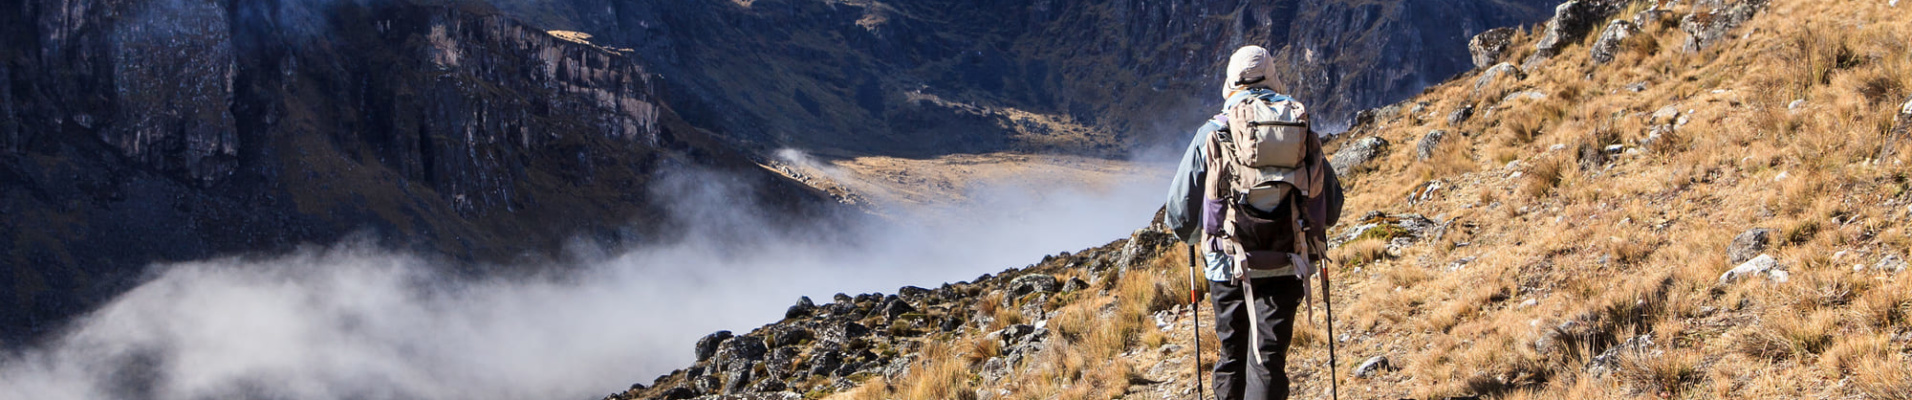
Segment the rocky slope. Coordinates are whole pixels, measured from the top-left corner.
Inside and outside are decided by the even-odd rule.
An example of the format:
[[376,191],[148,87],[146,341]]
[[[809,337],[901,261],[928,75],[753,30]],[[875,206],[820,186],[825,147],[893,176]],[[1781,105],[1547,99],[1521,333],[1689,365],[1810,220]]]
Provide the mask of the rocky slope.
[[798,214],[820,212],[827,196],[757,168],[745,155],[685,123],[661,100],[657,76],[624,50],[560,38],[483,5],[410,2],[35,0],[0,8],[0,143],[0,258],[1,338],[15,338],[54,327],[55,322],[127,287],[148,263],[254,252],[279,252],[306,243],[331,244],[356,234],[375,244],[446,257],[456,265],[513,264],[560,255],[567,241],[580,236],[611,245],[644,241],[650,233],[673,223],[646,184],[669,178],[668,171],[695,169],[729,171],[758,191],[755,197]]
[[[1473,38],[1484,68],[1435,86],[1409,101],[1365,112],[1353,130],[1329,144],[1350,191],[1349,213],[1334,231],[1335,337],[1326,336],[1319,316],[1299,322],[1291,363],[1297,398],[1326,398],[1331,369],[1340,375],[1340,395],[1363,398],[1912,398],[1912,273],[1906,273],[1912,200],[1905,167],[1912,144],[1912,48],[1900,39],[1912,34],[1903,4],[1867,0],[1621,1],[1570,1],[1550,23]],[[786,320],[740,335],[713,335],[698,345],[699,363],[609,398],[1077,399],[1189,397],[1196,377],[1191,320],[1211,321],[1212,310],[1187,308],[1185,252],[1147,228],[1125,241],[943,288],[843,298],[814,310],[799,304]],[[846,320],[871,329],[866,335],[843,333]],[[1339,363],[1328,363],[1327,341],[1339,346]],[[1215,360],[1209,335],[1200,362]]]
[[1356,110],[1378,106],[1418,93],[1422,87],[1470,69],[1464,39],[1487,29],[1541,20],[1558,0],[1314,1],[1250,1],[1144,2],[1122,1],[874,1],[763,0],[672,2],[577,1],[566,7],[504,5],[551,25],[592,33],[613,46],[630,47],[657,68],[674,97],[672,103],[692,121],[765,146],[797,146],[828,155],[859,154],[918,156],[1012,150],[1126,156],[1129,143],[1149,143],[1183,135],[1217,103],[1218,74],[1228,54],[1241,45],[1258,44],[1277,49],[1302,97],[1312,99],[1325,127],[1343,127]]

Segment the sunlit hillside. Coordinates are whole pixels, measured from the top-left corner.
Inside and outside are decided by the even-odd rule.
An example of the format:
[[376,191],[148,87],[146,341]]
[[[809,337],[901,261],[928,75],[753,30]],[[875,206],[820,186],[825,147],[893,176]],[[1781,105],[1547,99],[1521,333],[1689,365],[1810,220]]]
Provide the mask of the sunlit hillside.
[[[1348,169],[1349,211],[1334,231],[1336,338],[1325,334],[1322,314],[1299,326],[1290,362],[1299,398],[1328,398],[1329,368],[1337,370],[1343,398],[1789,398],[1912,399],[1912,272],[1905,272],[1912,217],[1912,137],[1912,6],[1884,0],[1635,1],[1542,56],[1534,57],[1547,25],[1518,29],[1494,61],[1402,103],[1364,113],[1358,126],[1328,145]],[[980,296],[915,317],[957,321],[953,328],[910,331],[905,319],[870,317],[899,335],[872,335],[898,367],[839,376],[808,376],[790,396],[858,399],[1031,399],[1190,398],[1195,386],[1191,317],[1204,321],[1203,364],[1216,360],[1207,299],[1196,317],[1188,307],[1187,250],[1148,231],[1134,239],[944,290]],[[1084,281],[1079,287],[1014,295],[1005,279],[1033,273]],[[625,398],[666,398],[679,375],[618,395]],[[798,369],[819,354],[807,340],[787,352]],[[1338,342],[1338,364],[1327,365],[1329,339]]]

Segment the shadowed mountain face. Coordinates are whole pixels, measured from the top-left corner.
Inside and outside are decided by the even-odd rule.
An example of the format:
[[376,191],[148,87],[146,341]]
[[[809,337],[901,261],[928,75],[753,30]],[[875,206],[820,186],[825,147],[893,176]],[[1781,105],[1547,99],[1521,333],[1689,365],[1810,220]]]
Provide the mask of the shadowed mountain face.
[[401,1],[380,2],[155,0],[151,1],[33,1],[0,8],[0,142],[0,278],[0,339],[51,329],[55,323],[130,286],[148,263],[199,259],[225,254],[282,252],[303,244],[332,244],[357,233],[380,245],[449,258],[454,265],[523,264],[561,254],[574,237],[610,244],[644,242],[672,224],[646,185],[675,170],[724,170],[761,192],[752,194],[792,213],[820,212],[828,197],[759,169],[747,157],[684,123],[658,99],[656,77],[625,53],[558,38],[486,7],[425,5]]
[[920,155],[1001,150],[1061,151],[1122,156],[1132,145],[1180,135],[1218,107],[1220,72],[1232,50],[1249,43],[1272,48],[1287,67],[1284,80],[1313,105],[1325,130],[1340,130],[1355,112],[1415,95],[1425,86],[1471,68],[1465,41],[1485,29],[1541,21],[1558,0],[1266,1],[1211,0],[1190,2],[929,0],[900,2],[789,0],[650,2],[579,0],[560,5],[507,3],[500,5],[544,24],[591,32],[615,46],[630,47],[662,73],[674,107],[694,122],[719,127],[733,136],[762,143],[895,155]]
[[1402,98],[1468,67],[1465,39],[1480,30],[1539,20],[1555,0],[1196,1],[1192,2],[947,0],[900,2],[797,0],[716,1],[138,0],[22,0],[0,7],[0,278],[0,339],[41,332],[135,283],[146,264],[223,255],[281,252],[300,245],[335,243],[357,233],[381,245],[449,258],[455,265],[516,264],[556,257],[574,237],[615,244],[649,241],[672,224],[648,184],[680,168],[728,171],[776,208],[792,214],[827,214],[828,196],[752,165],[753,154],[794,145],[828,156],[878,154],[910,157],[1009,150],[1123,156],[1137,146],[1175,139],[1217,107],[1219,72],[1229,52],[1246,43],[1269,46],[1292,67],[1284,73],[1330,129],[1361,109]]

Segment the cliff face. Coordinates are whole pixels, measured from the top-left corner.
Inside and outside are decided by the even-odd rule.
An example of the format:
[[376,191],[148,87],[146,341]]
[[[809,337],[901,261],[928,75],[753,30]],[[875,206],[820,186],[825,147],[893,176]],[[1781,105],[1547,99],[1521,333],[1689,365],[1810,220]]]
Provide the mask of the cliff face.
[[513,261],[559,253],[566,241],[579,236],[612,243],[638,241],[671,225],[645,186],[673,166],[732,171],[761,188],[755,196],[796,213],[818,211],[818,193],[760,171],[743,156],[684,123],[658,99],[654,75],[623,50],[555,36],[483,6],[394,2],[32,0],[0,11],[0,155],[0,267],[6,270],[0,297],[17,306],[0,311],[0,332],[10,337],[42,330],[127,286],[146,263],[259,251],[281,251],[303,243],[333,243],[358,232],[376,243],[477,263]]
[[793,145],[858,153],[925,154],[1003,150],[1056,150],[1096,154],[1122,154],[1130,144],[1181,134],[1219,104],[1219,73],[1233,49],[1250,43],[1270,47],[1290,66],[1284,79],[1313,104],[1325,129],[1344,127],[1354,113],[1416,94],[1421,88],[1472,68],[1465,46],[1467,38],[1487,29],[1539,21],[1548,15],[1556,0],[1314,1],[1241,1],[1151,2],[1067,0],[1025,1],[923,1],[901,2],[783,0],[650,3],[579,0],[569,8],[523,8],[543,23],[594,32],[617,46],[634,48],[663,74],[678,107],[691,121],[723,127],[728,134],[769,145]]

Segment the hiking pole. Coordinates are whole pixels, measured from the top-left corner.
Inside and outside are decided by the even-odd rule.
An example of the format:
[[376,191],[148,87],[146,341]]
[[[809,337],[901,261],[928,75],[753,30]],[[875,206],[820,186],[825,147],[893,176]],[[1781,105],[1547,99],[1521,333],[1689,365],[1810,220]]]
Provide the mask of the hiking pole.
[[1335,335],[1333,329],[1334,317],[1331,298],[1332,294],[1328,274],[1330,269],[1322,268],[1320,272],[1324,306],[1326,310],[1329,354],[1330,362],[1329,367],[1331,374],[1331,399],[1338,400],[1338,365],[1336,353],[1336,343],[1338,339]]
[[1194,370],[1196,381],[1197,399],[1205,399],[1203,392],[1204,383],[1202,377],[1200,335],[1199,296],[1197,291],[1198,279],[1203,279],[1198,275],[1197,268],[1200,263],[1196,245],[1189,243],[1188,247],[1190,258],[1190,291],[1192,318],[1194,328],[1195,354]]

